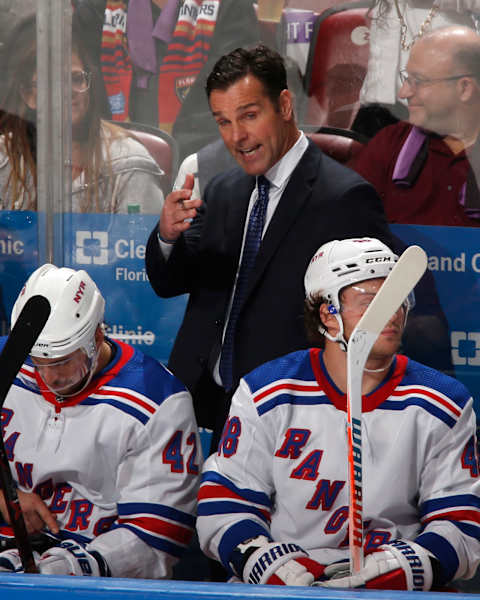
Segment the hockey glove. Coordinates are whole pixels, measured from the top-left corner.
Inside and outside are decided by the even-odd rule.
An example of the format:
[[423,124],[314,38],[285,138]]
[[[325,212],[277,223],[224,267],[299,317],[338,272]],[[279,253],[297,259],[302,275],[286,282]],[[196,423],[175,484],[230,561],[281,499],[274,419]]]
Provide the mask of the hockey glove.
[[[22,564],[18,550],[15,548],[11,548],[13,549],[6,550],[0,553],[0,572],[24,572]],[[37,563],[39,557],[38,553],[34,552],[34,558]]]
[[266,536],[259,536],[237,546],[230,558],[230,567],[245,583],[259,584],[309,586],[318,577],[322,576],[324,567],[309,557],[308,553],[295,543],[270,542]]
[[59,545],[48,550],[41,555],[38,565],[40,573],[44,574],[59,575],[92,576],[110,576],[110,571],[106,562],[102,556],[96,551],[89,552],[82,546],[73,540],[66,540]]
[[352,588],[363,587],[371,589],[405,590],[426,591],[431,589],[433,576],[430,554],[425,548],[414,542],[408,540],[398,539],[386,544],[382,545],[375,551],[365,557],[364,567],[356,574],[352,575],[346,574],[346,566],[344,562],[334,563],[325,567],[325,575],[329,580],[313,584],[326,587]]

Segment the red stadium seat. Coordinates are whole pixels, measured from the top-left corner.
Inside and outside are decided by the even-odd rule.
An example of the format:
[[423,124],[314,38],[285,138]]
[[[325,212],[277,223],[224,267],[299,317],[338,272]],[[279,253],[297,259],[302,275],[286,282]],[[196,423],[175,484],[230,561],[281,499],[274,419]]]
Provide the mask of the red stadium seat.
[[305,88],[308,97],[304,120],[305,124],[318,127],[323,126],[339,127],[349,129],[358,110],[358,101],[360,89],[367,70],[369,47],[368,10],[371,3],[362,1],[335,6],[323,12],[317,19],[311,42],[305,77]]
[[134,122],[115,122],[115,124],[128,129],[134,137],[143,144],[160,167],[166,174],[165,181],[162,185],[162,189],[166,195],[170,192],[179,167],[179,155],[178,146],[176,140],[166,132],[157,128]]
[[356,156],[363,147],[366,142],[362,136],[353,132],[332,128],[325,127],[318,131],[305,134],[326,154],[339,162],[348,166],[351,165]]

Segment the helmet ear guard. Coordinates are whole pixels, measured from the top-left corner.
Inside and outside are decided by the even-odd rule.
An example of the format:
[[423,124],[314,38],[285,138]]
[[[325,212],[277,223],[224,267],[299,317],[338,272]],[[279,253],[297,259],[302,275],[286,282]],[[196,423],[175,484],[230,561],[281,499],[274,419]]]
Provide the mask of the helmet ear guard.
[[344,338],[344,334],[343,321],[339,313],[333,304],[328,304],[327,309],[328,313],[334,316],[338,324],[339,330],[335,336],[332,336],[327,329],[323,324],[320,317],[320,323],[318,327],[318,331],[325,337],[331,341],[339,343],[345,352],[347,348],[346,342]]

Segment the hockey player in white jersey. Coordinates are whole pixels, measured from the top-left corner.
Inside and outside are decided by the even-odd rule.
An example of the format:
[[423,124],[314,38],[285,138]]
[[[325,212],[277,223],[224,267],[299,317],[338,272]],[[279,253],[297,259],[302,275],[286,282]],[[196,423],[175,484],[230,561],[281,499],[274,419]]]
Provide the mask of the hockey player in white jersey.
[[474,416],[470,394],[460,382],[397,353],[411,301],[406,301],[390,320],[375,343],[367,361],[363,381],[363,467],[364,567],[353,577],[348,572],[348,492],[346,391],[347,387],[346,341],[398,258],[384,244],[371,238],[328,242],[313,257],[305,275],[307,328],[318,347],[295,352],[264,364],[243,378],[236,392],[217,452],[206,460],[200,489],[197,526],[201,547],[207,555],[220,561],[238,581],[288,585],[313,585],[419,590],[437,589],[457,579],[473,577],[480,560],[480,492]]
[[[202,460],[200,444],[190,396],[183,385],[160,363],[126,344],[106,337],[103,330],[104,300],[96,285],[85,271],[76,271],[47,264],[36,270],[27,281],[12,310],[12,327],[28,298],[36,294],[44,295],[51,303],[51,314],[7,396],[1,414],[1,430],[29,532],[47,531],[54,539],[54,546],[35,556],[39,571],[44,574],[58,574],[155,578],[170,578],[173,567],[189,543],[195,524],[196,498]],[[0,552],[0,571],[19,571],[22,565],[16,548]],[[12,535],[7,526],[1,526],[0,533],[4,538]],[[4,518],[8,519],[2,495],[0,505]]]

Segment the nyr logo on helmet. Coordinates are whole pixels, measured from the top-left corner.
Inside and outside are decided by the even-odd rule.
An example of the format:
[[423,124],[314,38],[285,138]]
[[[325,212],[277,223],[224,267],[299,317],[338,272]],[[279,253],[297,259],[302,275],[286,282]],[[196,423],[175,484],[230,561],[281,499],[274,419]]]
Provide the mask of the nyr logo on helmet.
[[316,254],[315,254],[311,260],[311,264],[312,264],[322,257],[324,254],[324,252],[322,251]]
[[84,295],[86,284],[83,280],[80,283],[78,288],[74,296],[73,300],[78,304],[80,303]]

